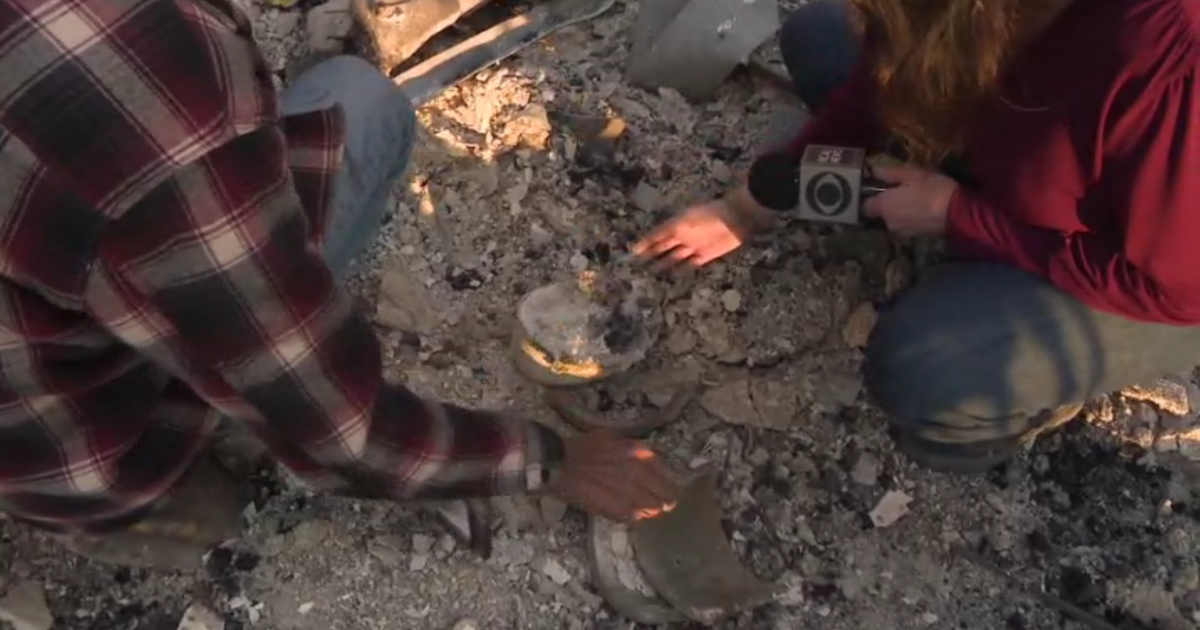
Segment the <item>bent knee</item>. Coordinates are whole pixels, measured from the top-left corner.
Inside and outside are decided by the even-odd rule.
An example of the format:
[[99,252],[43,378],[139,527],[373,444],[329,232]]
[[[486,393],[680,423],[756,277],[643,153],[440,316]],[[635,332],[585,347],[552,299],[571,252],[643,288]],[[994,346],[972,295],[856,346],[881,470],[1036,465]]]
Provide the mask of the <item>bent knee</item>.
[[915,326],[901,315],[883,316],[873,333],[867,348],[863,371],[864,385],[873,402],[894,420],[902,424],[921,423],[959,414],[977,412],[981,409],[973,409],[982,393],[973,381],[978,369],[967,350],[939,337],[931,328],[931,324]]

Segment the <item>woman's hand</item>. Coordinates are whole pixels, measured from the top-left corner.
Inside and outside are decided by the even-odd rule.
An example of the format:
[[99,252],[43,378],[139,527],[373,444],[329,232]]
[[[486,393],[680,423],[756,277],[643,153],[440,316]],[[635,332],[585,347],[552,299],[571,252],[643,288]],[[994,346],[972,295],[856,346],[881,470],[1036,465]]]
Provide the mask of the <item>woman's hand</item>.
[[653,231],[633,246],[633,253],[641,257],[660,260],[660,267],[667,269],[683,262],[699,268],[738,249],[759,229],[770,222],[770,212],[755,203],[744,187],[726,197],[691,206]]
[[940,235],[945,231],[949,206],[958,185],[954,180],[939,173],[908,167],[881,167],[875,169],[875,175],[898,186],[882,192],[867,200],[863,207],[865,216],[883,219],[890,232],[907,237],[927,235]]

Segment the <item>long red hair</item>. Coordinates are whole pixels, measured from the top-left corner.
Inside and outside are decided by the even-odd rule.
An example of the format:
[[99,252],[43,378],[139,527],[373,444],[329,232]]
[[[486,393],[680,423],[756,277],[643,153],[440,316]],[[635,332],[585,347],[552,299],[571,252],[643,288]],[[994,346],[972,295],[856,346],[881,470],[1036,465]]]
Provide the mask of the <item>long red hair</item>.
[[912,162],[931,167],[948,155],[961,149],[969,122],[983,101],[993,97],[1005,64],[1034,26],[1066,3],[1062,0],[849,0],[869,41],[879,93],[879,111],[885,126],[899,140]]

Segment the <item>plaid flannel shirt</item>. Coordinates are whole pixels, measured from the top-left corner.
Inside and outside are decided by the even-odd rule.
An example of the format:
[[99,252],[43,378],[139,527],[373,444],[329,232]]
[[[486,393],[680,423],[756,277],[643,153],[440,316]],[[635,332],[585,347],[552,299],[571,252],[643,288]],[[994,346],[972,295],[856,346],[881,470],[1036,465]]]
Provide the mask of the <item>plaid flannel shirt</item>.
[[282,463],[318,488],[360,496],[430,499],[527,491],[545,482],[547,461],[561,454],[561,441],[544,428],[421,399],[382,380],[380,351],[372,330],[331,276],[320,254],[330,192],[342,150],[342,120],[337,108],[281,120],[277,98],[244,15],[222,0],[0,0],[0,510],[42,527],[65,532],[101,532],[143,516],[182,474],[223,415],[249,422]]

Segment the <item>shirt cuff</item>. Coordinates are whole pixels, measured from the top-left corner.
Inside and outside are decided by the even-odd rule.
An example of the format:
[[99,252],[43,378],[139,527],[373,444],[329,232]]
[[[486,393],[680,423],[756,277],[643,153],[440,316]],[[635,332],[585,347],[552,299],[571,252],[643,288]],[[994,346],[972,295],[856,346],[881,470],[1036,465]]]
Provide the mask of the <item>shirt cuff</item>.
[[565,445],[563,439],[550,428],[535,422],[529,422],[525,443],[525,491],[532,493],[544,489],[548,484],[565,459]]

